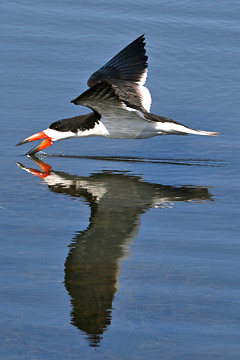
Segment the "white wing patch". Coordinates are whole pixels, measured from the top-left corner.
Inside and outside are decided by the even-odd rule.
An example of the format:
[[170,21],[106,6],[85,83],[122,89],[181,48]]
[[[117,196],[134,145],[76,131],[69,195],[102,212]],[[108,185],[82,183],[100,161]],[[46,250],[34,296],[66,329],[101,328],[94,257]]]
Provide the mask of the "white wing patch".
[[140,92],[141,96],[141,103],[144,108],[149,112],[150,112],[151,103],[152,103],[151,95],[147,87],[143,86],[139,86],[138,88]]
[[149,113],[152,101],[150,92],[148,88],[144,86],[143,86],[146,82],[148,72],[147,68],[146,68],[142,75],[140,80],[137,82],[138,86],[137,88],[140,94],[141,99],[141,103],[145,110],[147,110]]
[[140,85],[144,85],[146,82],[148,72],[147,67],[142,74],[141,78],[140,79],[137,83]]

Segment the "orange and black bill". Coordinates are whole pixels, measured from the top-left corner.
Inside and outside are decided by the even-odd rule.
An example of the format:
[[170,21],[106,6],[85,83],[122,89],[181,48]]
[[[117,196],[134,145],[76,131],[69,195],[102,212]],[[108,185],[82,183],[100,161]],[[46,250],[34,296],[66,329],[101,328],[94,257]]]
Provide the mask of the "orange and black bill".
[[28,152],[27,151],[27,155],[33,155],[42,150],[52,145],[52,139],[44,133],[44,131],[37,133],[25,139],[17,144],[15,145],[18,146],[19,146],[32,141],[45,139],[41,142],[41,143],[32,149]]

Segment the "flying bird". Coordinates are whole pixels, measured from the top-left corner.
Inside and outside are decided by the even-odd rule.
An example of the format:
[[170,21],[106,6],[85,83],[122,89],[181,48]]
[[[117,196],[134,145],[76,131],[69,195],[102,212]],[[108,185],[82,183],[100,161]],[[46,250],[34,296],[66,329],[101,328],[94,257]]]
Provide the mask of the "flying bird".
[[93,111],[86,115],[81,115],[56,121],[46,129],[27,138],[17,144],[17,146],[36,140],[43,140],[42,142],[27,153],[27,155],[32,155],[52,145],[53,142],[69,138],[96,136],[119,139],[142,139],[160,135],[184,135],[189,134],[215,136],[219,133],[214,132],[195,130],[173,120],[169,118],[150,113],[151,101],[151,96],[149,90],[144,86],[147,76],[148,59],[145,48],[145,37],[142,35],[122,50],[102,67],[90,76],[87,83],[90,88],[70,102],[90,108]]

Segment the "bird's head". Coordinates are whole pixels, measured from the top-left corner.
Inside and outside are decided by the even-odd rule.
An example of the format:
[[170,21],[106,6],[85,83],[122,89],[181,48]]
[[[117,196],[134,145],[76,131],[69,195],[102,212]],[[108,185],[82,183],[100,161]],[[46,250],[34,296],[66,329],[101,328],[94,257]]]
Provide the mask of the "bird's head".
[[18,146],[23,145],[23,144],[37,140],[43,140],[40,144],[35,147],[28,152],[27,155],[33,155],[42,150],[52,145],[53,142],[69,138],[76,136],[77,135],[73,132],[68,130],[68,125],[65,120],[66,119],[60,120],[59,120],[51,124],[48,128],[29,137],[28,137],[22,141],[15,145]]

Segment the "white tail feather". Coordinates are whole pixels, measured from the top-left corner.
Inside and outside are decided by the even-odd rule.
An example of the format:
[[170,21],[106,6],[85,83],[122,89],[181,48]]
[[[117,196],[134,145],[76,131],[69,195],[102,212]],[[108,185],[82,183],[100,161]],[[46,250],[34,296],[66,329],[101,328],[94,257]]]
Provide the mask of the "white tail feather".
[[211,136],[217,136],[220,134],[217,132],[213,132],[198,130],[191,129],[185,128],[190,131],[186,132],[186,133],[198,135]]
[[198,130],[192,129],[185,126],[184,125],[171,122],[160,122],[156,123],[156,130],[158,131],[159,135],[170,134],[193,134],[198,135],[213,136],[217,136],[220,134],[217,132],[213,132]]

